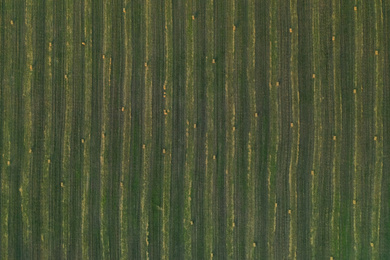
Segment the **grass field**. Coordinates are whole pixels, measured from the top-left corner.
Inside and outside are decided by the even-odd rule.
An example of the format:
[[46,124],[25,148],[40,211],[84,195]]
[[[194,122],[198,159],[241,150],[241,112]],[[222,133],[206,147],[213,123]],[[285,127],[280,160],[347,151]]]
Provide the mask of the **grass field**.
[[0,259],[309,259],[390,259],[390,0],[126,0],[0,0]]

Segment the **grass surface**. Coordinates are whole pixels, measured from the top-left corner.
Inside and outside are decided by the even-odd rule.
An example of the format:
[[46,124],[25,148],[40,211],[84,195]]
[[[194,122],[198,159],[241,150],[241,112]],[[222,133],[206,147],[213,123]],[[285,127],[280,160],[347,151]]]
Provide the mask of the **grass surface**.
[[0,259],[378,259],[390,259],[390,39],[390,2],[386,0],[289,0],[187,0],[95,0],[0,0]]

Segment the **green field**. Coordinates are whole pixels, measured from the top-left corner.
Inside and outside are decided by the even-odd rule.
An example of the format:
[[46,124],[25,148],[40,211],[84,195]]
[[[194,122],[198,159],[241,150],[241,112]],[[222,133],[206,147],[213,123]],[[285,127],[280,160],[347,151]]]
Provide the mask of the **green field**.
[[390,259],[390,0],[42,0],[0,0],[0,259],[200,259],[334,259]]

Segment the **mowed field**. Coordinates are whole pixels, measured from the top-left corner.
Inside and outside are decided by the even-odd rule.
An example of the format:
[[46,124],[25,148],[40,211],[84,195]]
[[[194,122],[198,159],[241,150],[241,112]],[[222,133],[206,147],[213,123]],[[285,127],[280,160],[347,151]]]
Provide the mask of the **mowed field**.
[[0,259],[195,259],[299,259],[390,259],[390,0],[48,0],[0,0]]

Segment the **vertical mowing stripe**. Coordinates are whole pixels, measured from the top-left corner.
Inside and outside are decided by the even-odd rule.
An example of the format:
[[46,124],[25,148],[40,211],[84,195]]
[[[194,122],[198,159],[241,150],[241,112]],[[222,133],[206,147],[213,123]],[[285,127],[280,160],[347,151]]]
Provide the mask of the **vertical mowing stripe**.
[[[226,126],[226,140],[226,144],[225,189],[226,198],[225,196],[226,212],[225,225],[226,229],[225,233],[226,241],[226,253],[227,259],[232,259],[234,252],[234,232],[235,227],[234,220],[234,181],[235,175],[234,173],[235,159],[234,155],[235,151],[235,89],[233,84],[235,75],[234,70],[234,37],[235,33],[234,20],[235,19],[234,15],[230,16],[226,15],[226,20],[227,28],[226,26],[225,72],[225,86]],[[234,13],[234,6],[235,0],[230,0],[226,2],[226,13]],[[208,128],[212,128],[211,124]],[[229,106],[226,104],[232,104]],[[207,110],[211,110],[209,107]]]
[[235,250],[234,257],[238,259],[246,259],[246,233],[247,211],[247,205],[248,201],[247,196],[248,185],[247,181],[248,163],[248,147],[250,124],[249,90],[248,87],[247,68],[248,52],[247,54],[248,28],[248,0],[241,0],[236,3],[236,10],[235,23],[237,40],[235,42],[235,65],[236,81],[233,83],[237,89],[236,100],[236,117],[237,139],[235,150],[236,168],[235,185],[234,190],[235,194],[234,203],[235,219],[236,227],[234,237]]
[[390,258],[390,247],[388,246],[390,243],[390,199],[389,201],[390,193],[390,121],[390,41],[389,37],[390,31],[390,3],[387,1],[382,1],[383,31],[383,53],[384,57],[383,74],[383,160],[382,177],[381,198],[380,221],[380,232],[379,236],[380,244],[380,250],[379,255],[381,259],[385,259]]
[[[151,220],[150,215],[150,209],[151,205],[150,200],[150,187],[151,183],[150,172],[150,166],[152,153],[151,144],[153,141],[153,135],[152,131],[153,117],[152,105],[153,93],[152,72],[151,68],[152,52],[152,34],[153,36],[152,23],[153,19],[148,19],[152,13],[152,7],[151,0],[147,0],[143,5],[144,9],[143,14],[146,18],[143,19],[145,28],[145,55],[146,67],[144,73],[145,83],[144,103],[143,140],[143,144],[146,144],[143,153],[143,166],[141,206],[141,257],[147,260],[150,256],[151,249],[149,241],[150,235],[150,230],[149,221]],[[165,25],[161,24],[162,28]]]
[[105,205],[105,212],[108,236],[109,250],[109,258],[114,259],[119,259],[121,254],[120,241],[120,209],[119,205],[120,201],[120,193],[121,175],[123,126],[124,114],[122,110],[123,104],[123,92],[125,65],[125,61],[124,26],[123,0],[113,0],[111,7],[112,34],[111,43],[111,67],[110,82],[109,119],[109,125],[108,129],[109,141],[106,148],[108,152],[107,156],[108,160],[107,185],[107,202]]
[[374,113],[375,99],[375,18],[374,1],[364,1],[362,6],[363,10],[363,56],[362,61],[363,63],[361,75],[363,76],[362,97],[362,106],[363,112],[362,117],[363,129],[363,135],[360,140],[361,150],[364,154],[362,158],[362,185],[360,201],[362,207],[362,211],[360,233],[361,244],[360,247],[361,251],[359,257],[366,259],[370,259],[371,254],[371,234],[372,192],[374,180],[375,160],[375,143],[374,139],[375,133],[375,117]]
[[162,259],[162,246],[163,206],[163,197],[164,163],[163,159],[164,139],[164,118],[168,113],[168,109],[164,110],[165,104],[164,100],[166,96],[165,73],[165,34],[164,30],[165,20],[165,5],[163,1],[156,1],[152,6],[152,40],[153,44],[152,49],[152,121],[152,140],[150,172],[150,180],[151,182],[149,191],[150,195],[149,228],[150,258]]
[[191,259],[192,249],[192,239],[191,210],[191,199],[192,181],[195,169],[195,132],[197,127],[192,127],[196,123],[194,110],[196,109],[195,103],[194,86],[194,71],[193,67],[194,61],[194,41],[193,36],[194,32],[192,16],[192,12],[193,0],[190,0],[185,2],[185,7],[184,11],[186,12],[185,19],[185,32],[186,36],[185,47],[186,62],[185,63],[186,83],[185,98],[186,110],[185,114],[186,122],[186,142],[185,146],[186,154],[185,168],[184,185],[184,213],[183,217],[184,225],[184,242],[185,249],[184,259]]
[[35,25],[34,26],[35,37],[34,46],[34,74],[32,90],[33,126],[32,162],[30,180],[31,181],[30,186],[31,191],[30,195],[31,201],[31,230],[32,234],[31,243],[31,254],[32,259],[41,259],[42,246],[41,243],[42,223],[41,206],[41,189],[43,177],[44,147],[45,115],[45,109],[44,105],[45,91],[45,69],[46,49],[45,51],[46,29],[45,21],[46,13],[46,1],[41,1],[39,0],[34,2],[35,11],[34,16]]
[[168,113],[168,108],[164,110],[165,104],[164,99],[166,96],[165,73],[165,34],[164,30],[165,26],[165,3],[162,1],[156,1],[152,6],[152,42],[154,43],[152,47],[152,134],[153,138],[151,152],[150,177],[151,182],[149,191],[150,195],[149,228],[150,258],[162,259],[162,246],[163,234],[162,230],[163,224],[163,197],[164,163],[163,159],[164,139],[164,121],[165,113]]
[[[3,157],[5,149],[4,148],[4,129],[5,115],[4,111],[5,105],[4,106],[5,98],[4,100],[5,82],[4,76],[5,72],[5,45],[6,47],[5,38],[5,0],[1,0],[1,16],[0,39],[1,37],[0,44],[0,157],[0,162],[5,162]],[[3,165],[6,165],[0,163],[0,223],[3,223],[3,191]],[[2,224],[0,224],[0,252],[4,252],[3,251],[3,231]],[[0,253],[0,259],[3,255]]]
[[225,184],[226,152],[226,112],[227,108],[225,87],[226,53],[226,26],[227,8],[226,1],[222,0],[214,0],[214,56],[212,60],[213,65],[215,65],[214,72],[214,127],[214,153],[212,158],[216,160],[215,168],[213,179],[213,193],[215,194],[215,198],[213,211],[215,215],[214,217],[215,229],[213,240],[213,253],[217,259],[226,259],[227,255],[226,246],[226,205]]
[[91,116],[90,120],[91,124],[90,165],[90,174],[88,192],[88,234],[89,258],[98,260],[102,258],[101,225],[100,207],[101,203],[101,163],[100,159],[102,138],[103,108],[103,48],[104,22],[103,0],[92,1],[92,71]]
[[290,230],[289,243],[289,258],[296,258],[298,229],[297,212],[297,176],[298,172],[297,170],[299,154],[299,131],[300,127],[299,122],[299,104],[298,63],[298,58],[299,53],[298,42],[299,37],[298,32],[298,25],[297,0],[290,1],[291,15],[291,28],[290,32],[292,37],[291,40],[291,68],[290,72],[292,91],[292,125],[289,126],[292,127],[292,145],[290,169],[289,182],[289,196],[290,200],[289,207]]
[[129,221],[128,226],[128,243],[129,257],[132,259],[140,259],[141,255],[141,226],[141,195],[143,164],[143,152],[142,145],[144,141],[144,120],[145,86],[145,65],[144,67],[145,56],[144,17],[143,19],[144,9],[143,1],[131,1],[131,46],[132,50],[131,91],[131,110],[130,143],[130,159],[129,176],[128,210]]
[[361,150],[364,133],[363,112],[363,94],[362,96],[364,82],[363,73],[365,68],[363,63],[364,35],[365,28],[363,27],[365,21],[364,14],[364,8],[360,5],[358,5],[355,14],[355,32],[354,36],[355,40],[355,54],[354,52],[356,66],[354,68],[354,104],[355,102],[354,110],[355,120],[354,125],[355,129],[354,136],[354,174],[353,185],[356,187],[353,192],[353,199],[355,200],[355,204],[353,204],[353,232],[357,234],[354,237],[354,245],[355,257],[359,259],[362,247],[361,246],[362,239],[359,232],[362,224],[362,218],[364,209],[363,207],[363,197],[366,196],[363,192],[364,188],[363,189],[364,183],[360,180],[364,179],[363,174],[364,163],[365,151]]
[[270,259],[275,258],[275,248],[276,212],[275,203],[277,194],[276,190],[277,166],[277,153],[280,142],[280,136],[281,130],[278,117],[281,108],[278,101],[278,95],[279,87],[275,85],[279,78],[278,67],[279,69],[279,53],[280,45],[278,39],[278,5],[278,1],[272,1],[270,4],[270,37],[269,41],[270,49],[270,78],[269,82],[270,94],[270,127],[272,130],[270,134],[270,148],[268,158],[268,176],[267,176],[269,196],[268,200],[269,210],[268,214],[270,221],[272,221],[268,228],[269,240],[269,244],[268,252]]
[[315,252],[314,257],[318,258],[331,256],[331,225],[332,197],[332,174],[334,152],[332,136],[334,131],[334,101],[333,48],[333,43],[332,38],[333,34],[332,25],[332,3],[326,0],[321,0],[319,4],[320,16],[319,27],[324,29],[320,35],[319,44],[320,51],[319,64],[321,91],[321,95],[323,99],[321,103],[321,110],[323,113],[321,118],[322,130],[321,134],[322,138],[321,160],[319,168],[318,193],[319,202],[318,209],[319,207],[318,228],[314,242]]
[[[165,117],[164,124],[164,149],[169,153],[164,155],[163,168],[163,206],[162,245],[162,260],[169,260],[170,250],[170,238],[171,234],[170,229],[170,218],[171,214],[170,207],[171,204],[170,199],[172,168],[171,161],[172,155],[170,151],[172,150],[172,125],[171,121],[172,113],[170,113]],[[165,109],[172,110],[172,79],[173,75],[172,70],[173,54],[172,27],[172,0],[165,0],[164,7],[164,24],[165,28],[164,35],[165,50],[164,61],[165,84],[167,89],[167,94],[169,98],[165,98]]]
[[334,115],[334,133],[332,138],[333,142],[334,155],[333,157],[332,180],[332,199],[333,203],[332,208],[332,215],[331,219],[332,235],[331,251],[332,257],[339,257],[339,232],[340,224],[339,226],[340,217],[339,219],[340,207],[340,187],[339,183],[340,179],[340,141],[336,138],[340,139],[341,127],[341,89],[339,88],[340,84],[340,39],[339,41],[340,33],[340,5],[338,0],[332,0],[332,7],[333,11],[332,18],[332,28],[334,32],[332,36],[333,48],[333,65],[334,85],[331,91],[333,91]]
[[311,172],[313,164],[314,140],[314,91],[312,75],[313,75],[312,61],[313,57],[312,50],[312,33],[311,2],[308,0],[297,0],[298,26],[298,75],[299,97],[299,153],[297,171],[297,253],[297,259],[307,259],[311,257],[310,234],[310,223],[311,211],[310,194]]
[[9,198],[8,233],[8,257],[11,259],[19,259],[23,258],[23,245],[21,196],[20,189],[22,177],[22,168],[24,157],[24,119],[23,114],[24,105],[23,101],[24,67],[26,59],[25,44],[25,7],[26,3],[25,0],[20,0],[13,3],[14,29],[13,39],[14,44],[12,48],[13,59],[12,66],[12,88],[11,93],[12,97],[11,101],[12,107],[12,123],[10,126],[10,134],[11,142],[9,176]]
[[284,259],[288,257],[289,253],[289,225],[288,220],[289,196],[289,169],[291,152],[292,132],[290,124],[292,121],[292,97],[290,72],[291,36],[289,30],[291,22],[290,11],[290,1],[284,1],[280,0],[278,3],[279,7],[278,14],[278,36],[279,48],[278,89],[278,101],[280,109],[279,118],[280,135],[279,136],[280,140],[277,155],[276,191],[276,219],[275,244],[274,248],[276,259]]
[[342,134],[341,147],[340,170],[340,242],[340,259],[350,259],[353,255],[353,240],[352,211],[353,187],[352,183],[353,175],[353,153],[354,133],[353,129],[354,123],[354,102],[353,97],[354,77],[354,0],[344,0],[341,2],[340,19],[340,55],[341,91],[342,113]]
[[84,0],[84,15],[85,35],[90,41],[89,47],[85,52],[85,71],[84,112],[83,135],[88,141],[88,145],[84,145],[83,163],[82,192],[82,225],[82,256],[84,260],[89,257],[89,243],[90,239],[89,232],[89,197],[90,177],[91,143],[91,120],[92,80],[92,51],[93,47],[92,38],[92,7],[91,0]]
[[206,174],[206,141],[207,123],[206,112],[207,108],[206,81],[206,43],[207,39],[206,32],[206,1],[195,1],[193,14],[194,40],[194,85],[195,107],[195,122],[196,126],[195,133],[195,157],[194,161],[195,167],[195,171],[193,175],[191,195],[191,206],[193,230],[192,231],[192,259],[203,259],[207,258],[205,251],[205,232],[206,228],[205,223],[204,197]]
[[42,188],[42,214],[43,218],[42,223],[42,256],[48,258],[50,257],[51,226],[50,213],[51,215],[50,206],[51,197],[50,188],[51,179],[50,174],[50,166],[49,161],[51,154],[51,149],[53,141],[51,136],[53,127],[52,99],[53,91],[52,85],[53,85],[52,75],[53,71],[52,63],[53,43],[53,19],[54,15],[53,9],[54,5],[52,0],[46,0],[46,39],[47,39],[45,51],[46,51],[45,70],[45,111],[46,116],[45,123],[44,139],[45,145],[44,166]]
[[371,258],[376,259],[380,259],[380,241],[379,237],[380,233],[380,229],[381,187],[382,176],[383,158],[383,114],[382,110],[383,94],[383,67],[384,63],[383,48],[383,30],[382,7],[381,1],[376,0],[375,5],[376,17],[375,22],[376,30],[375,32],[376,36],[375,38],[376,50],[378,50],[378,54],[375,59],[375,103],[374,107],[375,123],[375,133],[377,138],[375,148],[375,162],[373,172],[374,172],[372,198],[373,212],[371,224],[372,234],[371,233],[372,240],[371,240],[374,246],[372,249]]
[[172,164],[170,212],[170,241],[169,245],[170,253],[170,259],[183,259],[184,255],[184,228],[183,224],[184,212],[184,201],[185,197],[184,190],[184,180],[185,160],[186,156],[185,149],[185,84],[186,84],[185,61],[185,39],[185,1],[181,0],[172,0],[172,20],[173,24],[172,33],[173,54],[172,89],[172,145]]
[[64,76],[65,72],[65,5],[64,1],[53,1],[53,40],[52,63],[52,125],[51,140],[52,140],[49,170],[50,196],[49,210],[50,250],[50,258],[55,259],[62,259],[63,255],[62,245],[63,241],[62,232],[62,188],[61,186],[63,167],[62,163],[63,159],[63,145],[65,122],[65,109],[66,105]]
[[81,245],[81,226],[82,210],[81,206],[82,194],[83,158],[84,150],[84,139],[83,132],[84,110],[85,70],[85,53],[83,44],[84,40],[84,0],[73,2],[73,59],[72,63],[73,71],[73,93],[72,100],[73,106],[71,124],[70,156],[69,175],[70,197],[69,199],[68,212],[69,238],[67,259],[81,259]]

